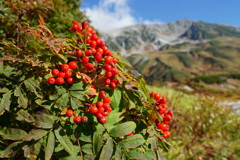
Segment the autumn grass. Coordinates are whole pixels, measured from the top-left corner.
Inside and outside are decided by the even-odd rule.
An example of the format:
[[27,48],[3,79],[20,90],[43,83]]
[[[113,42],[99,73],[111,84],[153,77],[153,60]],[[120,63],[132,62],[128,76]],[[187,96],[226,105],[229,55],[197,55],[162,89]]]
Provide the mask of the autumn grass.
[[175,115],[174,120],[171,124],[171,130],[172,136],[169,140],[172,145],[172,149],[166,153],[162,151],[162,153],[168,160],[189,159],[240,159],[240,150],[239,146],[240,142],[240,116],[233,113],[230,108],[222,106],[215,102],[214,98],[204,97],[206,96],[199,97],[192,95],[188,95],[181,92],[176,91],[168,87],[164,87],[160,88],[150,86],[147,88],[151,91],[156,92],[167,98],[169,100],[168,104],[174,111]]

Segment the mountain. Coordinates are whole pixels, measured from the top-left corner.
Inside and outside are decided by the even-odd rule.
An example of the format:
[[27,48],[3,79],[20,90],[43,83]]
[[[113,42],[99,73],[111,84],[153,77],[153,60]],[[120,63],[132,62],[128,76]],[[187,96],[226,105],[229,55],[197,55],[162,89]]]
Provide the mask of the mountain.
[[151,25],[140,24],[110,31],[106,34],[103,34],[103,37],[106,41],[110,49],[112,50],[121,52],[140,73],[144,75],[149,83],[157,84],[163,81],[170,81],[177,82],[199,75],[206,75],[232,72],[237,73],[239,72],[240,64],[240,28],[221,24],[212,24],[184,19],[172,23]]

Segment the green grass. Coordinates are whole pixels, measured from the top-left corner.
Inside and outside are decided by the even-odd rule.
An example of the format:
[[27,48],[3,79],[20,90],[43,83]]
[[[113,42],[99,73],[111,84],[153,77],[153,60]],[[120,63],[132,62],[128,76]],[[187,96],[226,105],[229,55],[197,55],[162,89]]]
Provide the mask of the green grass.
[[173,109],[175,114],[174,120],[171,124],[171,130],[172,136],[169,140],[172,145],[172,149],[167,153],[162,152],[160,153],[170,160],[187,159],[210,159],[214,160],[221,159],[240,159],[240,155],[239,154],[240,150],[239,146],[240,142],[240,116],[235,114],[228,108],[222,106],[215,102],[215,100],[207,97],[199,97],[192,95],[188,95],[181,92],[178,92],[168,87],[159,88],[150,86],[147,88],[151,91],[156,92],[167,98],[169,107]]

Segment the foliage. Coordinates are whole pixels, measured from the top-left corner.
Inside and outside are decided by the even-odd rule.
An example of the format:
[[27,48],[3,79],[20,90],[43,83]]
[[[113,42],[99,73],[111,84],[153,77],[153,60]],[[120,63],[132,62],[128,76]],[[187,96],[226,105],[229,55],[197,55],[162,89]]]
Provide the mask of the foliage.
[[168,87],[156,88],[158,87],[148,86],[148,89],[158,93],[167,98],[167,99],[171,99],[170,105],[172,106],[176,117],[172,123],[173,131],[173,135],[170,141],[174,149],[164,154],[166,158],[170,160],[181,159],[239,159],[240,157],[239,153],[240,133],[240,116],[232,112],[230,108],[223,106],[216,102],[216,100],[208,97],[200,96],[188,95],[181,92],[176,91]]
[[[74,19],[72,29],[74,33],[64,36],[70,32],[69,20],[79,15],[79,19],[84,20],[84,14],[66,13],[72,8],[77,9],[80,5],[75,1],[41,0],[31,1],[8,1],[1,2],[0,22],[1,20],[0,63],[0,131],[0,158],[23,159],[112,159],[155,159],[160,157],[159,149],[169,150],[170,145],[164,138],[165,134],[155,126],[155,120],[160,124],[164,119],[164,115],[158,113],[160,102],[156,100],[155,95],[149,95],[143,78],[135,78],[127,68],[132,66],[118,53],[113,53],[113,57],[118,60],[111,66],[120,72],[115,76],[119,83],[116,87],[103,86],[103,80],[107,70],[102,69],[107,57],[107,50],[103,55],[104,60],[96,62],[93,55],[89,55],[90,61],[95,67],[90,69],[86,67],[81,59],[93,45],[86,42],[91,30],[95,32],[91,27],[86,27],[84,22],[80,31],[74,28],[80,24]],[[50,72],[55,68],[59,69],[69,62],[78,62],[78,67],[72,71],[74,82],[56,85],[51,85],[48,78],[53,76]],[[101,100],[100,91],[106,91],[106,97],[110,97],[113,110],[106,118],[105,122],[99,120],[96,115],[89,112],[89,108]],[[84,123],[78,123],[73,119],[78,116],[85,117]],[[66,116],[67,110],[73,110],[74,117]],[[83,56],[75,56],[78,50],[83,52]],[[159,99],[164,100],[160,95]]]

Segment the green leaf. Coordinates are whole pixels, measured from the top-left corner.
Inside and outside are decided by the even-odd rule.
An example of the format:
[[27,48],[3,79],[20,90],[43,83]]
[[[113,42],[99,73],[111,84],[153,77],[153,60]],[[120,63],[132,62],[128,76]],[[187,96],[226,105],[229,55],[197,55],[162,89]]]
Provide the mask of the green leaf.
[[116,89],[114,89],[113,94],[111,97],[111,105],[114,109],[119,108],[119,105],[121,101],[122,96],[121,95],[121,91]]
[[93,151],[96,156],[100,150],[102,146],[102,138],[96,130],[93,135]]
[[127,153],[127,156],[131,159],[139,159],[143,160],[156,159],[156,155],[154,151],[150,150],[147,150],[144,154],[143,152],[144,150],[137,148],[134,149]]
[[122,115],[124,113],[118,113],[120,112],[114,113],[114,111],[112,111],[109,116],[106,117],[107,122],[108,123],[104,124],[104,126],[108,131],[114,127],[114,123],[115,124],[119,122],[124,118]]
[[11,144],[1,153],[0,158],[9,158],[13,155],[16,155],[14,153],[21,148],[23,144],[22,143],[21,141],[17,141]]
[[4,87],[5,88],[0,88],[0,93],[5,93],[9,91],[9,89]]
[[70,156],[62,158],[58,158],[61,160],[83,160],[81,156],[70,155]]
[[71,90],[84,90],[83,85],[83,81],[80,81],[80,82],[72,84],[72,86],[68,89]]
[[78,109],[79,107],[83,107],[84,106],[80,100],[76,98],[72,97],[70,99],[71,107],[74,109]]
[[111,136],[115,137],[119,137],[124,136],[134,131],[136,127],[136,124],[132,121],[128,121],[130,122],[126,122],[118,125],[111,129],[109,133],[110,133]]
[[20,110],[16,113],[16,119],[20,121],[25,121],[29,123],[31,123],[35,121],[34,117],[32,116],[26,111],[22,109]]
[[113,141],[111,137],[109,138],[108,139],[106,143],[103,147],[100,157],[100,159],[98,160],[110,160],[113,152]]
[[48,138],[45,154],[45,160],[50,160],[53,154],[55,146],[55,137],[53,132],[51,131],[48,136]]
[[122,153],[121,147],[118,145],[117,144],[116,149],[113,159],[117,159],[115,160],[121,159]]
[[66,108],[69,102],[69,93],[64,93],[56,102],[56,106],[61,108],[62,109]]
[[2,133],[2,137],[3,139],[16,140],[21,140],[25,137],[24,136],[28,135],[26,134],[28,133],[23,130],[15,128],[9,128],[4,130],[0,133],[1,135]]
[[142,135],[138,134],[136,134],[134,135],[129,136],[124,140],[123,140],[118,144],[123,148],[135,148],[143,144],[145,141]]
[[56,130],[54,130],[55,135],[57,139],[59,142],[68,153],[72,154],[73,152],[73,145],[68,136],[64,131],[62,128],[62,127],[59,126]]
[[36,119],[36,122],[35,120],[34,125],[40,128],[46,128],[46,129],[54,127],[53,126],[53,125],[58,118],[57,117],[53,115],[49,115],[44,113],[40,113],[35,115]]
[[140,89],[143,93],[143,95],[149,99],[150,99],[150,97],[146,88],[146,83],[144,79],[145,78],[141,78],[139,83]]
[[83,91],[82,91],[70,91],[70,94],[71,96],[83,101],[86,99],[84,98],[85,94]]
[[36,89],[41,90],[39,84],[40,82],[38,80],[34,79],[34,77],[31,78],[24,81],[25,86],[32,92],[36,94],[35,95],[39,97],[39,98],[43,98],[42,94],[40,93],[42,92],[36,91],[38,90]]
[[31,130],[28,135],[25,136],[24,140],[27,141],[35,140],[36,141],[40,139],[45,136],[48,132],[48,131],[40,129],[34,129],[36,130]]
[[91,144],[86,144],[82,146],[82,151],[87,154],[93,154],[93,145]]
[[10,98],[11,99],[12,92],[10,91],[9,91],[5,93],[2,98],[0,104],[0,115],[4,113],[4,109],[5,110],[9,111],[11,102]]
[[28,103],[28,99],[26,98],[26,94],[20,87],[16,87],[16,89],[14,91],[14,95],[18,97],[19,97],[18,100],[19,105],[24,108],[27,108]]

